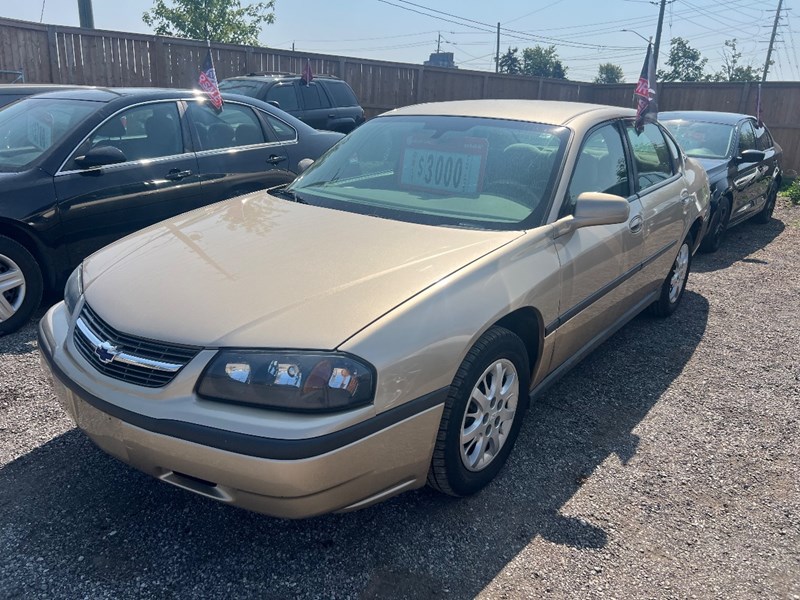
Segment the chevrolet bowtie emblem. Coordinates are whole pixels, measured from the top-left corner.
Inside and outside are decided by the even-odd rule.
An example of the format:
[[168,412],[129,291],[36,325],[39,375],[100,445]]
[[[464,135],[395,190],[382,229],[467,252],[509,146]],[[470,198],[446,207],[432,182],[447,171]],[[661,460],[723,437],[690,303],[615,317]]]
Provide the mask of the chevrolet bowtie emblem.
[[107,364],[112,362],[119,352],[119,349],[106,340],[99,345],[95,347],[94,350],[95,355],[97,356],[101,363]]

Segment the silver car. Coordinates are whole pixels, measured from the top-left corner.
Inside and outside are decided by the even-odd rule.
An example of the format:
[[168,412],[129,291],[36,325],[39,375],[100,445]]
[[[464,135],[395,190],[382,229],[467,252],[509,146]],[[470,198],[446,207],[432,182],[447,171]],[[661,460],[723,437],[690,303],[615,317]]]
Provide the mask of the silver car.
[[684,291],[692,258],[707,226],[709,191],[705,170],[684,155],[658,123],[635,127],[633,110],[567,102],[488,100],[419,105],[392,111],[355,130],[287,187],[246,195],[173,218],[116,242],[86,259],[70,278],[64,300],[43,316],[39,331],[41,355],[61,402],[80,428],[104,451],[164,481],[214,499],[277,516],[294,518],[360,508],[425,484],[457,497],[475,493],[495,478],[513,448],[528,402],[644,308],[664,317],[676,310]]

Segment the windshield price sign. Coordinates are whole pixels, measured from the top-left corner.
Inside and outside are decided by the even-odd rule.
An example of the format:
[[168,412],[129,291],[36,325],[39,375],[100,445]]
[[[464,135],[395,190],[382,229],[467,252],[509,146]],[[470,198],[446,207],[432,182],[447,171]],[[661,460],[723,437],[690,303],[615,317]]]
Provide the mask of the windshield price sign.
[[36,113],[38,114],[29,115],[27,119],[27,135],[29,142],[41,150],[46,150],[52,145],[53,127],[53,117],[47,113]]
[[454,140],[439,141],[415,137],[410,137],[407,141],[401,161],[400,184],[404,187],[432,193],[441,193],[453,195],[476,196],[481,190],[488,146],[486,139],[466,137]]

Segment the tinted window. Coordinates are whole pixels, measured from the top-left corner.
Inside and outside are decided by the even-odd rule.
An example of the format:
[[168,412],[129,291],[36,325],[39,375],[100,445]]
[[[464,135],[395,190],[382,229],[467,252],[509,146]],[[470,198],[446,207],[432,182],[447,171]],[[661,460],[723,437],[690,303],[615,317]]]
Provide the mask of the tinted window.
[[201,150],[219,149],[265,143],[266,141],[260,122],[252,109],[243,105],[226,102],[223,110],[218,114],[209,104],[194,102],[189,105],[188,113],[195,126],[197,132]]
[[283,141],[294,141],[297,137],[297,132],[290,126],[284,122],[266,113],[262,113],[268,122],[275,135],[276,139]]
[[226,80],[219,83],[220,91],[238,94],[258,98],[264,86],[264,83],[256,81],[244,80]]
[[60,143],[65,136],[99,107],[96,103],[73,100],[26,99],[0,109],[0,171],[17,171],[33,162],[52,147]]
[[331,106],[329,100],[320,86],[312,82],[308,85],[300,84],[298,87],[302,98],[303,106],[306,110],[321,108],[326,108]]
[[[89,136],[73,154],[73,158],[83,155],[90,150],[97,147],[112,146],[122,151],[128,161],[158,158],[184,153],[183,138],[177,105],[173,102],[140,105],[127,109],[109,118]],[[68,169],[81,169],[77,165],[71,164]]]
[[765,126],[759,127],[757,124],[755,127],[756,145],[758,150],[767,150],[773,147],[773,142],[769,133]]
[[751,125],[750,122],[745,122],[740,125],[739,132],[739,151],[740,153],[745,150],[756,149],[756,145],[755,134]]
[[513,230],[541,224],[550,202],[569,132],[566,128],[525,122],[449,116],[405,116],[377,118],[354,130],[290,186],[298,198],[306,202],[380,217],[436,225]]
[[273,101],[277,102],[282,110],[289,111],[294,111],[299,109],[295,88],[292,84],[276,84],[268,90],[266,98],[267,101]]
[[338,106],[358,106],[358,101],[350,87],[345,82],[333,80],[325,80],[323,85],[324,85],[332,98],[335,105]]
[[564,214],[570,214],[579,194],[586,192],[599,192],[613,194],[625,197],[630,196],[628,170],[622,140],[619,132],[614,125],[608,124],[593,131],[586,139],[583,145],[575,167],[568,191],[568,206]]
[[645,124],[642,133],[637,133],[632,123],[626,123],[626,130],[627,136],[631,146],[639,189],[644,190],[669,178],[674,174],[672,160],[663,134],[657,125],[650,123]]

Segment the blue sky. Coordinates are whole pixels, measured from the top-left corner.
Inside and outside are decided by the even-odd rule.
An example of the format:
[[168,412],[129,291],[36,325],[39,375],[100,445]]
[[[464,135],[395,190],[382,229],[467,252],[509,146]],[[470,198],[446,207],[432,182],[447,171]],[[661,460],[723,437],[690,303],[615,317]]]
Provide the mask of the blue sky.
[[[628,28],[647,38],[655,34],[659,6],[647,0],[559,0],[486,2],[442,0],[435,3],[409,2],[402,0],[276,0],[276,22],[264,28],[259,39],[265,46],[309,51],[421,64],[435,48],[440,33],[442,51],[453,52],[459,68],[494,71],[495,23],[502,23],[501,48],[554,44],[568,71],[568,79],[590,82],[602,61],[622,65],[627,82],[637,78],[644,56],[645,42],[632,33],[619,31]],[[743,62],[761,66],[764,62],[778,0],[757,3],[750,0],[675,0],[667,5],[659,64],[665,63],[670,37],[684,37],[709,60],[706,70],[717,70],[722,60],[721,50],[725,39],[736,38]],[[77,0],[2,0],[0,16],[39,22],[44,5],[44,23],[78,25]],[[93,0],[96,28],[150,33],[140,14],[152,7],[152,0]],[[800,17],[785,9],[769,80],[799,80],[800,70],[794,36],[800,37]]]

